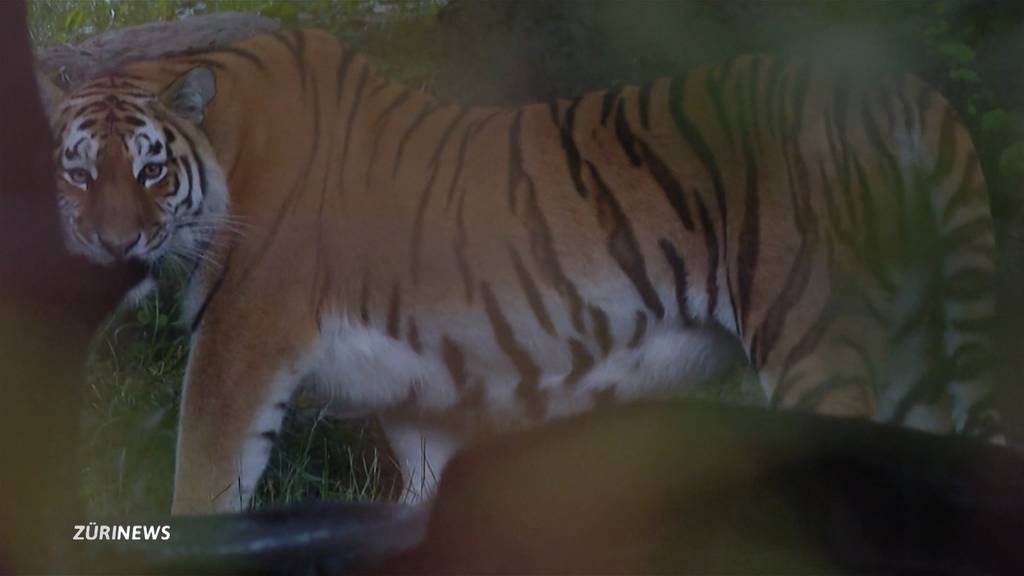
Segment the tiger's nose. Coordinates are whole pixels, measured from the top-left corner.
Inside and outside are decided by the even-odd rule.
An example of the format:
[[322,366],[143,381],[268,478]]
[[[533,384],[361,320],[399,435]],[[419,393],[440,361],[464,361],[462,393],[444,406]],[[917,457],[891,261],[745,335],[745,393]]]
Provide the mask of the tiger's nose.
[[100,244],[110,255],[116,258],[122,258],[127,257],[132,249],[142,241],[142,233],[140,232],[135,235],[118,236],[99,234],[97,237]]

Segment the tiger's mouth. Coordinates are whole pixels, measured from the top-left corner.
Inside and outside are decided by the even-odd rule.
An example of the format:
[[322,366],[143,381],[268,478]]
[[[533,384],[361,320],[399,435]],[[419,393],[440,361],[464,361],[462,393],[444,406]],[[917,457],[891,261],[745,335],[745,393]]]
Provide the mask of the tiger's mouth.
[[64,227],[67,240],[66,244],[71,252],[81,255],[94,262],[106,265],[115,263],[136,262],[150,266],[154,266],[171,251],[175,234],[173,224],[161,224],[148,231],[141,231],[118,236],[92,230],[86,230],[77,222],[78,218],[66,218]]

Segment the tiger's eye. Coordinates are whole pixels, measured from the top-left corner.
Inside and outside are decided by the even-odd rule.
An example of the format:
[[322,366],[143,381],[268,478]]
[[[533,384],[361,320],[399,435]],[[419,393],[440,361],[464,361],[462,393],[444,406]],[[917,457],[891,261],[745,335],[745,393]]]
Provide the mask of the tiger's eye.
[[143,180],[151,180],[159,177],[162,173],[164,169],[164,165],[160,163],[147,163],[142,169],[140,175]]
[[81,168],[75,168],[67,171],[67,174],[71,181],[77,184],[88,185],[92,180],[90,172]]

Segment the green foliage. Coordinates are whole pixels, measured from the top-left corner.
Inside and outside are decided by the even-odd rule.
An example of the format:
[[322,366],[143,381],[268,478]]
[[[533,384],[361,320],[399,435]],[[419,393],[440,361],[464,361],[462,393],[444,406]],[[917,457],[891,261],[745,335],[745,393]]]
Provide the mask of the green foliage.
[[1017,180],[1024,179],[1024,141],[1018,141],[1002,150],[999,159],[999,175]]
[[[995,215],[1005,221],[1016,220],[1024,197],[1024,108],[1021,102],[999,102],[996,95],[1004,78],[984,77],[978,58],[978,47],[985,43],[992,44],[994,38],[1000,34],[1012,34],[1018,31],[1013,27],[985,26],[983,22],[994,17],[968,2],[934,1],[926,5],[925,16],[931,19],[923,34],[925,44],[945,71],[946,82],[941,83],[939,87],[966,116],[965,120],[975,134],[975,142],[990,185],[990,193],[993,199]],[[985,32],[979,31],[984,26]]]

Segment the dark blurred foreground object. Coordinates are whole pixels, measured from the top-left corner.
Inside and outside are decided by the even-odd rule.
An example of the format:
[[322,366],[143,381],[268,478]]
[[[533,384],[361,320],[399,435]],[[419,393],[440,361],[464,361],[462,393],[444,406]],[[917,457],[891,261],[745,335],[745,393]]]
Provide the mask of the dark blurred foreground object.
[[170,543],[79,543],[105,561],[94,572],[325,574],[366,573],[695,573],[1020,574],[1024,568],[1024,500],[1024,458],[1012,450],[866,423],[707,404],[679,403],[634,406],[587,415],[485,443],[457,457],[447,468],[432,512],[396,505],[341,505],[215,518],[174,519]]
[[707,573],[830,573],[1021,574],[1024,566],[1024,460],[1018,453],[960,438],[944,438],[868,423],[693,403],[634,406],[614,413],[594,414],[482,446],[454,461],[445,473],[426,539],[416,550],[386,565],[381,572]]
[[14,572],[67,571],[70,560],[62,551],[73,535],[70,519],[76,516],[77,468],[74,457],[78,427],[80,377],[91,335],[133,283],[141,278],[142,267],[98,268],[65,253],[61,238],[50,157],[52,153],[49,130],[37,93],[23,1],[0,1],[0,54],[4,54],[4,72],[0,76],[0,408],[0,457],[0,573]]

